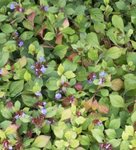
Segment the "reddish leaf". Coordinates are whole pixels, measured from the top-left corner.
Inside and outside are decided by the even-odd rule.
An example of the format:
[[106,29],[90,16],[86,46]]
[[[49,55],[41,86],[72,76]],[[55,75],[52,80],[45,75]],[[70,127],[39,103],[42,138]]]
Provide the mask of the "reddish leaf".
[[69,57],[68,55],[68,60],[73,61],[74,57],[75,57],[79,54],[75,53],[72,53]]
[[58,44],[62,44],[62,41],[63,35],[59,33],[60,34],[57,34],[55,43]]
[[46,28],[47,27],[43,27],[43,29],[42,27],[38,33],[38,34],[42,39],[44,36],[44,32]]
[[85,102],[84,101],[84,106],[87,112],[92,106],[92,99],[91,99],[89,100]]
[[28,17],[28,19],[32,24],[34,27],[34,19],[36,15],[36,14],[37,13],[33,12],[29,15],[28,15],[27,19]]
[[69,20],[66,18],[63,23],[63,26],[64,28],[69,27]]
[[98,102],[96,101],[98,100],[94,100],[92,103],[92,110],[97,110],[99,106]]
[[109,111],[108,107],[103,105],[99,105],[98,109],[100,113],[102,113],[107,114]]

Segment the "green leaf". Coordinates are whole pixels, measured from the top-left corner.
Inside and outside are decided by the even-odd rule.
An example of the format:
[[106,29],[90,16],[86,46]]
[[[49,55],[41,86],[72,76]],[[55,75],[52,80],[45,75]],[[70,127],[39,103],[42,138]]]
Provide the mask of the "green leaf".
[[6,34],[4,33],[0,33],[0,44],[2,44],[6,42]]
[[4,131],[0,130],[0,139],[2,140],[6,139],[6,136]]
[[120,146],[120,150],[129,150],[129,142],[126,140],[125,140],[121,142]]
[[97,8],[91,8],[90,11],[91,19],[95,22],[103,22],[104,21],[104,17],[102,12],[101,9]]
[[87,39],[86,39],[88,44],[92,47],[100,49],[100,47],[98,39],[97,34],[93,32],[92,32],[87,35]]
[[24,81],[22,80],[18,81],[15,81],[10,84],[10,88],[9,89],[11,98],[12,97],[13,97],[20,93],[23,89],[24,85]]
[[7,119],[10,119],[12,116],[11,111],[10,113],[9,109],[5,108],[2,108],[1,111],[2,116]]
[[76,139],[72,139],[70,142],[70,146],[73,148],[75,148],[79,146],[79,141]]
[[132,112],[131,119],[133,123],[136,121],[136,110],[133,114]]
[[75,139],[77,136],[76,132],[72,131],[73,130],[70,130],[66,131],[65,135],[64,135],[67,140]]
[[136,76],[133,74],[127,74],[123,77],[125,78],[124,84],[125,86],[125,90],[128,91],[136,89]]
[[50,136],[41,135],[37,137],[32,145],[33,146],[40,148],[44,148],[46,146],[50,139]]
[[127,63],[132,62],[133,62],[134,65],[136,65],[136,53],[134,52],[128,52],[127,55]]
[[120,118],[116,119],[114,119],[110,121],[109,128],[116,129],[120,128],[120,124],[121,124]]
[[5,134],[8,135],[16,134],[16,132],[18,128],[18,126],[14,124],[11,125],[6,129]]
[[72,115],[71,109],[69,108],[70,109],[65,109],[62,113],[61,119],[62,121],[65,120],[70,119]]
[[110,101],[112,105],[113,106],[118,108],[123,107],[124,107],[125,103],[124,105],[124,100],[121,96],[117,95],[110,95]]
[[60,31],[64,34],[73,35],[75,32],[72,28],[68,27],[67,27],[62,30]]
[[50,91],[54,91],[60,88],[59,87],[57,84],[58,80],[59,79],[52,77],[51,77],[47,80],[46,85],[46,86]]
[[69,79],[74,78],[76,76],[72,71],[68,71],[63,74],[67,77],[65,78]]
[[96,61],[98,58],[98,50],[97,49],[93,49],[93,48],[88,51],[88,56],[91,60]]
[[102,130],[100,129],[93,129],[92,132],[93,137],[98,141],[96,142],[102,143],[103,139],[104,139],[104,135]]
[[7,16],[5,15],[0,14],[0,22],[2,22],[6,20],[7,18]]
[[121,16],[115,15],[113,15],[112,20],[112,24],[121,31],[123,32],[124,30],[124,24],[122,19]]
[[7,62],[9,58],[9,52],[7,51],[0,51],[0,68],[4,66]]
[[27,95],[22,95],[23,103],[27,106],[31,107],[32,106],[38,101],[35,97]]
[[57,45],[54,50],[54,54],[60,57],[60,59],[64,58],[67,52],[68,46],[64,45]]
[[77,63],[72,62],[68,60],[66,60],[63,62],[63,66],[65,71],[70,71],[68,70],[72,71],[75,71],[77,68]]
[[24,20],[23,23],[24,28],[28,29],[29,30],[33,30],[33,26],[32,22],[28,21],[29,20]]
[[115,139],[116,137],[116,133],[114,129],[108,129],[106,130],[105,131],[105,132],[108,138],[111,139]]
[[81,145],[86,146],[90,145],[90,140],[89,136],[85,135],[80,135],[79,140]]
[[27,81],[31,80],[31,75],[27,70],[24,75],[24,79]]
[[116,59],[120,57],[122,53],[122,49],[114,46],[115,47],[111,47],[106,53],[106,57],[108,57],[112,59]]
[[47,32],[44,37],[44,40],[50,41],[54,39],[55,35],[53,32]]
[[13,27],[9,24],[3,24],[1,27],[2,32],[7,33],[8,34],[13,32],[14,31]]
[[26,40],[28,40],[32,38],[34,34],[32,31],[26,31],[21,34],[21,39],[25,41]]
[[83,124],[86,120],[84,117],[80,116],[79,117],[75,119],[75,121],[78,125]]
[[62,75],[64,71],[64,68],[62,64],[60,64],[57,71],[58,75]]
[[87,73],[85,68],[84,67],[80,67],[77,69],[79,69],[76,75],[76,79],[79,81],[83,81],[87,80]]

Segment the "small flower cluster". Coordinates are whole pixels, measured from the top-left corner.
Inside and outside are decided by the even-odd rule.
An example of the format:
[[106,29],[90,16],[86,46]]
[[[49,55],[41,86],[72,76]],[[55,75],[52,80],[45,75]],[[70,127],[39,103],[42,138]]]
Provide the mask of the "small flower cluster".
[[15,10],[21,12],[25,11],[24,10],[18,3],[15,2],[10,4],[10,8],[11,10]]
[[108,74],[104,71],[103,71],[99,73],[99,85],[101,85],[105,82],[105,78],[107,75]]
[[69,95],[69,96],[65,98],[62,102],[62,104],[64,107],[68,106],[74,102],[75,98],[73,95]]
[[3,144],[3,148],[7,150],[13,150],[13,148],[10,144],[10,142],[6,139],[4,139],[2,143]]
[[[97,84],[101,85],[105,82],[105,78],[107,75],[108,74],[104,71],[103,71],[99,73],[99,83]],[[92,84],[95,79],[97,79],[97,77],[96,73],[93,72],[89,74],[87,78],[88,79],[88,83]]]
[[36,75],[39,77],[43,74],[45,74],[45,73],[47,69],[48,68],[44,66],[46,65],[43,64],[44,61],[45,63],[45,61],[44,57],[40,57],[38,62],[36,62],[34,66],[33,64],[31,67],[31,69],[34,69]]
[[101,143],[100,146],[100,150],[113,150],[112,145],[109,143]]
[[16,119],[16,120],[20,118],[21,117],[25,117],[25,113],[24,112],[20,110],[21,111],[17,111],[15,114],[14,119]]
[[38,127],[41,127],[44,122],[45,118],[45,115],[41,114],[40,116],[33,118],[32,119],[32,124],[33,124]]
[[45,107],[46,106],[46,102],[40,102],[40,101],[36,103],[35,106],[40,108],[40,110],[41,114],[46,115],[47,111]]
[[2,69],[0,69],[0,75],[2,75]]
[[98,126],[102,126],[103,125],[102,121],[98,120],[100,119],[95,119],[94,121],[93,119],[93,124]]
[[87,78],[88,79],[88,83],[93,83],[93,82],[96,78],[96,74],[94,73],[90,73]]

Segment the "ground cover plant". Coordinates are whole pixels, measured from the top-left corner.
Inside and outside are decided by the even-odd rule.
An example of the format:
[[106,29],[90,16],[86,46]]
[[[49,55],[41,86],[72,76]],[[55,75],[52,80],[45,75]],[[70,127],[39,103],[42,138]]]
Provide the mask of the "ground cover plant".
[[136,149],[136,99],[136,55],[135,51],[136,47],[136,0],[21,0],[17,1],[7,0],[0,0],[0,149],[3,150],[101,150],[132,150]]

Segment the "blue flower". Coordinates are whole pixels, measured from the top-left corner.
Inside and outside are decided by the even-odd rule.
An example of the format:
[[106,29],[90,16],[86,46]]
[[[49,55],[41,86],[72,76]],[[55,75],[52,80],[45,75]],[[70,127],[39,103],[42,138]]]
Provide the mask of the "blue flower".
[[40,93],[42,92],[38,91],[36,93],[35,91],[35,95],[39,97],[43,95]]
[[55,95],[55,99],[59,100],[60,99],[62,98],[62,94],[60,93],[56,93]]
[[41,113],[45,115],[47,112],[48,111],[44,108],[42,108],[41,111]]
[[2,69],[0,69],[0,75],[2,75]]
[[14,147],[10,146],[9,145],[8,150],[13,150],[13,148]]
[[103,71],[99,73],[99,75],[102,79],[103,78],[108,74],[104,71]]
[[102,77],[101,79],[100,77],[99,82],[98,84],[101,85],[105,82],[104,81]]
[[16,6],[15,7],[15,3],[11,3],[10,5],[10,9],[13,10],[14,10]]
[[23,41],[19,41],[18,44],[19,47],[21,47],[25,44],[24,43]]
[[40,70],[42,73],[45,73],[47,68],[43,67],[45,66],[43,64]]
[[44,56],[40,56],[39,61],[40,63],[45,62],[45,60]]
[[43,10],[44,8],[44,12],[45,10],[46,12],[50,9],[49,8],[48,6],[44,6]]

